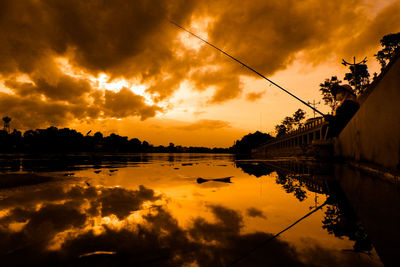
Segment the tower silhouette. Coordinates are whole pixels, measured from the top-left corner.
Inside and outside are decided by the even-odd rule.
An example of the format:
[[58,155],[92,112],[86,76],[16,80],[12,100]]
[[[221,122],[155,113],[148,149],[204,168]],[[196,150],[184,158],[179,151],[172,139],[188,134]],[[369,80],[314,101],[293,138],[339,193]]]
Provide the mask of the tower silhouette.
[[3,116],[4,126],[4,131],[7,131],[5,132],[10,133],[10,124],[11,118],[7,116],[5,116],[4,118]]

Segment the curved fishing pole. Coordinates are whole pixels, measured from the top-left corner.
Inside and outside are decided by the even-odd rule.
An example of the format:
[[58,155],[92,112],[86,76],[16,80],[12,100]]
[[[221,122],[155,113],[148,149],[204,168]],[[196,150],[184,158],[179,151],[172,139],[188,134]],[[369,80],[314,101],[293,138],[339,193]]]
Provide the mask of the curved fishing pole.
[[173,21],[169,20],[170,23],[185,31],[204,42],[210,46],[214,48],[230,58],[252,71],[261,77],[277,87],[296,99],[303,103],[303,104],[307,106],[324,117],[325,117],[325,114],[324,114],[309,104],[293,94],[274,82],[263,75],[249,66],[220,49],[207,41],[199,36],[191,32]]
[[234,265],[248,256],[256,250],[265,245],[276,238],[280,235],[288,230],[303,220],[311,215],[324,207],[324,206],[328,204],[328,203],[326,200],[324,203],[319,206],[315,208],[311,211],[287,227],[271,237],[260,243],[256,246],[254,247],[245,254],[235,259],[234,261],[227,265],[228,266],[232,266]]

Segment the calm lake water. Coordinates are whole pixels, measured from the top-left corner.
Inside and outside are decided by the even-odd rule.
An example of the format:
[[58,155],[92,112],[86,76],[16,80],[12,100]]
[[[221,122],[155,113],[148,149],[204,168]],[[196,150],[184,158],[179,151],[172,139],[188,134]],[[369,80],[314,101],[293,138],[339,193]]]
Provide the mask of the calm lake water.
[[5,265],[50,264],[77,266],[97,265],[102,266],[131,265],[152,266],[372,266],[395,265],[399,251],[400,198],[398,181],[366,175],[348,167],[307,162],[237,160],[231,155],[199,154],[133,154],[127,155],[78,155],[66,157],[3,156],[0,160],[0,235],[1,259]]

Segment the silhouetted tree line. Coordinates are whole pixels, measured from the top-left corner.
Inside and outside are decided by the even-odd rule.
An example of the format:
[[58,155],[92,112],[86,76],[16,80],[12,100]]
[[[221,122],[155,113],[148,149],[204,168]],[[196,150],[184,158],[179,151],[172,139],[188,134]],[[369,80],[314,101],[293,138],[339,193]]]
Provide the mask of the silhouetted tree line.
[[29,130],[23,133],[15,129],[10,133],[4,130],[0,130],[0,152],[43,153],[41,152],[52,153],[85,152],[143,153],[147,152],[188,153],[227,153],[231,150],[227,148],[188,147],[180,146],[176,146],[172,143],[167,146],[155,146],[145,141],[141,141],[136,138],[129,139],[125,136],[120,136],[113,133],[108,136],[104,137],[101,132],[96,132],[93,136],[85,135],[73,129],[66,128],[60,129],[54,127],[50,127],[46,129]]
[[268,134],[259,132],[259,131],[254,132],[256,133],[250,133],[246,135],[240,140],[236,140],[234,144],[231,148],[231,152],[238,154],[250,154],[252,149],[257,147],[262,144],[274,138]]

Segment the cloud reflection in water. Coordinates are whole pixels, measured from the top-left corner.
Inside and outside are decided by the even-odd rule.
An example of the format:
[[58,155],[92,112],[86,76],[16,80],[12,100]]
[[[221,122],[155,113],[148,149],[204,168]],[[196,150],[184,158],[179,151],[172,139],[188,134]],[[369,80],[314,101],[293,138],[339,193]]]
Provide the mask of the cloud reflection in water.
[[[272,236],[272,233],[259,232],[243,234],[242,230],[244,226],[243,216],[237,211],[218,205],[207,205],[214,219],[210,220],[200,217],[193,218],[189,224],[182,227],[167,206],[166,196],[156,194],[152,189],[141,186],[135,191],[122,188],[92,187],[76,185],[68,186],[57,183],[49,183],[36,187],[27,187],[12,191],[1,200],[0,208],[4,211],[0,221],[0,245],[4,265],[22,265],[39,263],[75,265],[97,264],[101,266],[112,264],[152,265],[177,266],[188,264],[197,264],[201,266],[225,266],[232,262],[240,255],[244,255],[253,248]],[[333,263],[341,260],[331,256],[331,251],[318,247],[312,247],[303,255],[286,241],[275,239],[248,256],[238,265],[278,265],[287,266],[310,265],[314,260],[317,249],[321,257],[335,258]],[[253,216],[265,216],[252,209]]]

